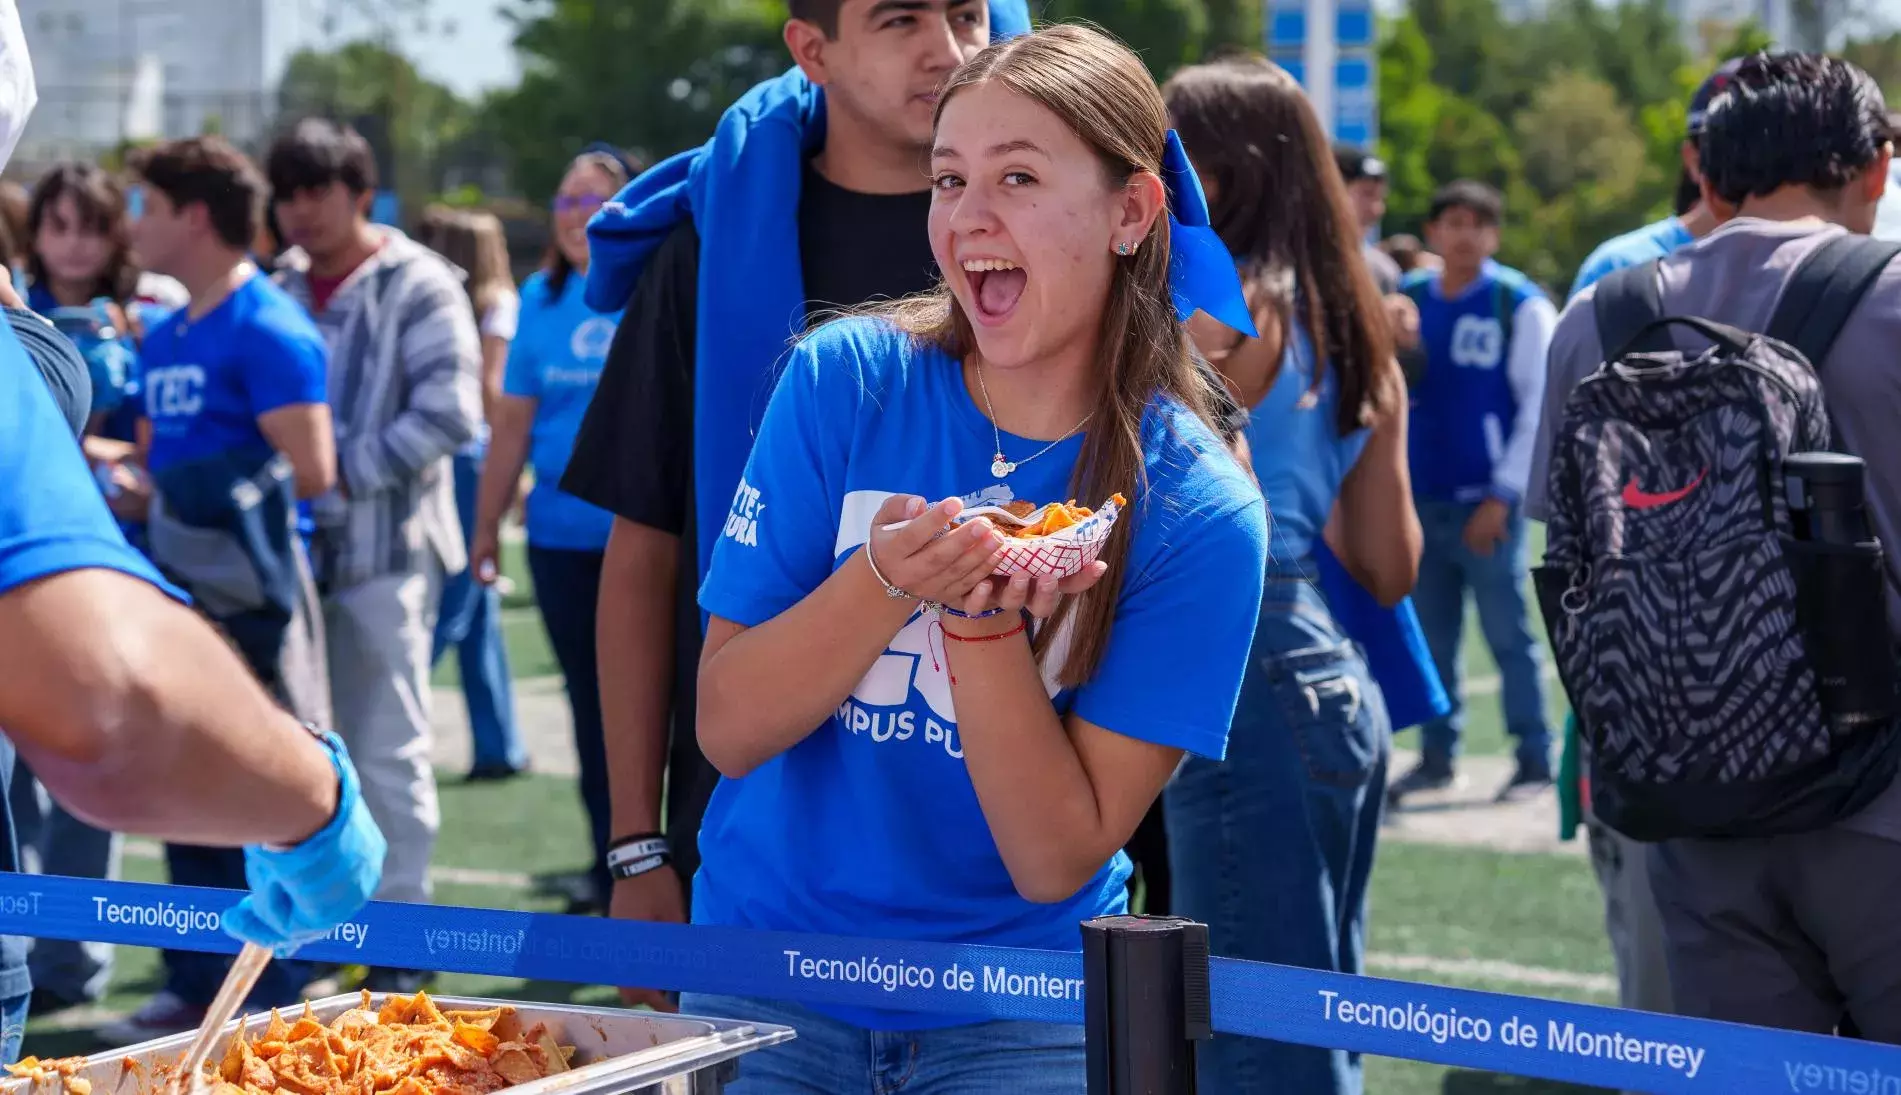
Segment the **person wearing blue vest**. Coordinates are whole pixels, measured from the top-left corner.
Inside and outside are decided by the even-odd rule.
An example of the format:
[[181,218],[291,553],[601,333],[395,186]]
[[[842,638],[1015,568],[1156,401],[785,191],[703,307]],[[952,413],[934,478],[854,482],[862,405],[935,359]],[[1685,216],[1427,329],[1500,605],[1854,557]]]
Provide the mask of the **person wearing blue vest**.
[[[1268,531],[1261,496],[1217,432],[1215,381],[1195,363],[1181,322],[1198,308],[1247,334],[1255,333],[1232,261],[1211,227],[1199,185],[1147,70],[1132,51],[1093,29],[1058,25],[990,47],[959,69],[938,100],[928,237],[945,279],[940,289],[821,326],[793,346],[723,524],[700,603],[710,616],[700,674],[699,741],[723,775],[705,815],[692,921],[733,928],[1080,951],[1079,922],[1128,908],[1126,842],[1186,755],[1222,757],[1260,606]],[[1087,1083],[1082,1027],[910,1010],[902,995],[876,1009],[686,994],[681,1010],[793,1025],[800,1037],[751,1057],[732,1095],[942,1095],[1075,1093]],[[971,506],[1087,498],[1093,507],[1117,507],[1099,558],[998,576],[1005,540],[987,520],[958,521]]]
[[[1389,706],[1364,653],[1340,620],[1315,558],[1330,542],[1353,578],[1384,606],[1402,602],[1418,572],[1421,534],[1408,483],[1406,396],[1376,278],[1366,263],[1344,183],[1316,114],[1292,75],[1256,54],[1183,69],[1163,89],[1171,116],[1211,193],[1211,218],[1240,268],[1262,337],[1250,339],[1199,313],[1189,331],[1251,413],[1246,435],[1253,469],[1272,516],[1264,595],[1225,761],[1190,756],[1166,792],[1175,913],[1208,923],[1210,949],[1226,957],[1361,974],[1368,892],[1391,752]],[[1357,1053],[1245,1038],[1217,1038],[1200,1049],[1201,1083],[1206,1091],[1352,1095],[1363,1088]],[[1285,139],[1254,146],[1231,139],[1234,132],[1280,133]]]
[[[792,0],[784,34],[797,67],[752,89],[725,113],[712,140],[643,172],[590,222],[586,303],[604,315],[625,311],[560,489],[615,515],[603,562],[599,601],[600,658],[619,670],[600,682],[615,843],[629,848],[665,829],[670,862],[617,868],[610,912],[625,919],[680,921],[687,915],[686,888],[698,864],[699,821],[718,776],[695,743],[696,679],[705,619],[695,601],[788,342],[810,322],[829,313],[926,290],[937,274],[925,227],[931,200],[925,171],[936,95],[954,69],[994,39],[1029,31],[1025,0]],[[628,1002],[671,1007],[660,991],[626,989]]]
[[1515,770],[1500,794],[1501,801],[1533,795],[1551,785],[1552,774],[1541,648],[1532,630],[1527,599],[1528,557],[1527,525],[1522,506],[1543,394],[1546,355],[1557,312],[1543,292],[1520,272],[1494,262],[1504,204],[1495,188],[1462,179],[1440,189],[1431,201],[1426,229],[1430,246],[1444,259],[1443,271],[1416,271],[1403,286],[1418,304],[1426,367],[1413,388],[1409,444],[1413,491],[1425,538],[1414,601],[1453,709],[1422,726],[1422,758],[1388,790],[1394,804],[1415,793],[1453,786],[1463,721],[1460,656],[1468,589],[1472,595],[1483,635],[1499,667],[1506,729],[1516,741]]
[[596,618],[604,555],[614,515],[561,490],[559,484],[612,343],[620,314],[597,314],[583,299],[589,255],[585,226],[590,215],[628,181],[631,167],[620,157],[599,150],[584,152],[571,163],[554,198],[554,241],[544,266],[522,286],[522,313],[491,422],[493,434],[481,476],[470,563],[477,581],[492,585],[500,575],[500,532],[503,513],[513,500],[524,465],[532,463],[536,483],[526,502],[528,561],[540,614],[566,684],[578,760],[581,795],[589,822],[593,854],[589,907],[604,910],[613,885],[605,864],[610,834],[610,808],[597,667]]

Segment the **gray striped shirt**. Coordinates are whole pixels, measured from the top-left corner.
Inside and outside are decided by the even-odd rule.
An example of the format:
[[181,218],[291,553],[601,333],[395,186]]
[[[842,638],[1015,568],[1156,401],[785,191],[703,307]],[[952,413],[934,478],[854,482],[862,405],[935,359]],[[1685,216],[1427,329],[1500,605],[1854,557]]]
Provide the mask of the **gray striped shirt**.
[[[466,552],[454,498],[450,456],[475,435],[480,419],[480,345],[471,305],[451,265],[398,231],[384,227],[385,244],[345,280],[314,318],[330,349],[328,392],[336,427],[340,489],[313,502],[317,531],[312,554],[319,583],[327,590],[344,589],[381,576],[416,572],[435,560],[450,574],[466,567]],[[305,254],[292,250],[276,274],[281,285],[309,310],[312,302]]]

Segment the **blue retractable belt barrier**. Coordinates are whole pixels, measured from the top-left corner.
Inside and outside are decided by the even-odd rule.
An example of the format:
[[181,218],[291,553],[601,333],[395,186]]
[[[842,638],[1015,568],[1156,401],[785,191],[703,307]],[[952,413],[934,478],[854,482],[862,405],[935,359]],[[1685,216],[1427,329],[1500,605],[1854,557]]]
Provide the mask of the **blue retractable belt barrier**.
[[[848,938],[436,906],[376,903],[298,957],[327,961],[592,984],[644,985],[717,994],[1081,1025],[1084,1019],[1082,955],[1070,952]],[[1217,958],[1211,964],[1214,1027],[1220,1034],[1252,1036],[1661,1095],[1700,1093],[1812,1092],[1901,1095],[1901,1047],[1625,1010]],[[234,954],[239,945],[219,929],[221,913],[241,896],[228,891],[0,873],[0,933]]]

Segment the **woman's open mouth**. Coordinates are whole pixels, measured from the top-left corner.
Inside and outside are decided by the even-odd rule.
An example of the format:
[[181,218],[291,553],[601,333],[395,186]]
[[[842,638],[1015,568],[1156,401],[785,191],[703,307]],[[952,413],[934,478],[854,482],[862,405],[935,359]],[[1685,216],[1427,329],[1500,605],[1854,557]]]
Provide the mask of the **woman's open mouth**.
[[973,290],[973,320],[984,326],[995,327],[1007,322],[1016,308],[1027,285],[1027,272],[1012,262],[1000,259],[969,259],[960,263]]

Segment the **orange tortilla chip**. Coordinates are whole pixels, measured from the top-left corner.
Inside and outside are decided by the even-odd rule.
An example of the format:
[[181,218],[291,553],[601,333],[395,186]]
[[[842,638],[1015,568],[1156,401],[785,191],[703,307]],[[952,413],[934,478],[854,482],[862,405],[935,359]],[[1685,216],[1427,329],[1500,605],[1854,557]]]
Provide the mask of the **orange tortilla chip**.
[[[226,1047],[211,1078],[216,1085],[212,1095],[485,1095],[570,1070],[575,1048],[562,1045],[544,1023],[524,1031],[517,1011],[507,1007],[445,1013],[425,995],[387,998],[380,1010],[372,1011],[367,993],[362,1004],[323,1024],[308,1009],[292,1024],[275,1011],[265,1030],[256,1036],[236,1035]],[[90,1085],[72,1075],[85,1064],[83,1058],[49,1062],[29,1059],[7,1068],[10,1074],[50,1080],[64,1068],[67,1095],[91,1095]],[[162,1083],[177,1067],[156,1068],[153,1083]],[[133,1095],[159,1095],[143,1085]]]

